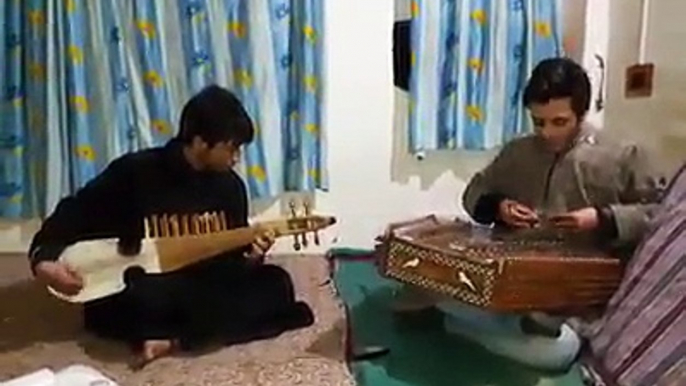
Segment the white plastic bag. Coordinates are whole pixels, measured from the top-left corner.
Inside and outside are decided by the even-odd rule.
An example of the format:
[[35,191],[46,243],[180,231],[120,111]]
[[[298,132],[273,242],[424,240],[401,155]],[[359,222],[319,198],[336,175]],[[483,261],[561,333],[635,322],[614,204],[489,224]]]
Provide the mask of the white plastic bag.
[[24,375],[20,377],[4,382],[0,384],[2,386],[54,386],[56,381],[56,377],[53,371],[47,369],[42,369],[32,373]]
[[79,365],[73,365],[62,370],[56,373],[49,369],[43,369],[0,384],[0,386],[118,386],[115,382],[109,379],[96,370],[87,366]]
[[81,365],[73,365],[56,373],[56,381],[54,386],[118,386],[115,382],[109,379],[93,368]]

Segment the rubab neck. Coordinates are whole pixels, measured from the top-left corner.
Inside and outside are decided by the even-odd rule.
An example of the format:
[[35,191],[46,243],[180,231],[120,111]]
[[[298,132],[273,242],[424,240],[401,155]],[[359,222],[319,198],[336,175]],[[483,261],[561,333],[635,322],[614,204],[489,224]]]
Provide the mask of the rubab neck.
[[162,238],[156,239],[155,244],[157,248],[159,264],[162,272],[169,272],[198,263],[209,258],[250,245],[260,235],[270,231],[275,238],[290,234],[287,221],[271,221],[257,224],[251,226],[233,229],[209,234]]

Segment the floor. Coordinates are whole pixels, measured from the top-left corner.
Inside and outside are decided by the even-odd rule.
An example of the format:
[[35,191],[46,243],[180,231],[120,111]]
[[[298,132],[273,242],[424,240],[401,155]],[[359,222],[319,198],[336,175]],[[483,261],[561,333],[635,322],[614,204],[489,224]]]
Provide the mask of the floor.
[[335,275],[339,295],[348,306],[353,341],[360,346],[384,347],[389,350],[387,355],[353,363],[353,369],[359,386],[572,386],[584,386],[578,366],[562,373],[537,371],[489,352],[473,342],[446,332],[443,326],[444,319],[443,314],[435,309],[414,313],[394,313],[391,306],[395,296],[395,291],[400,288],[398,282],[380,277],[373,261],[340,259]]
[[47,367],[56,371],[73,364],[92,366],[121,385],[190,385],[303,385],[336,386],[355,385],[343,359],[344,351],[342,342],[344,313],[328,278],[327,264],[322,257],[286,256],[274,258],[273,262],[285,267],[293,276],[299,297],[309,303],[315,311],[318,322],[311,328],[287,333],[273,340],[214,350],[194,357],[167,358],[155,362],[137,373],[128,369],[129,352],[122,346],[99,340],[85,334],[80,330],[79,309],[54,298],[30,279],[25,257],[20,255],[0,255],[0,382]]

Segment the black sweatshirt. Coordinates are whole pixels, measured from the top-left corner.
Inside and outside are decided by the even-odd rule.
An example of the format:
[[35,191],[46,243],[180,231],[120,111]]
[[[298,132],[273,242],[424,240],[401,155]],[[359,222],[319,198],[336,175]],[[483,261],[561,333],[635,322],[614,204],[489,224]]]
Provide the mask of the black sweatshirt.
[[136,244],[144,234],[144,218],[153,215],[166,215],[201,214],[205,212],[224,211],[230,229],[247,225],[248,207],[245,183],[234,171],[220,172],[199,172],[193,169],[183,156],[183,143],[173,140],[164,146],[125,155],[113,161],[104,171],[76,193],[60,201],[55,210],[45,221],[31,243],[29,253],[32,269],[39,261],[56,260],[66,247],[79,241],[103,238],[118,238],[126,244]]

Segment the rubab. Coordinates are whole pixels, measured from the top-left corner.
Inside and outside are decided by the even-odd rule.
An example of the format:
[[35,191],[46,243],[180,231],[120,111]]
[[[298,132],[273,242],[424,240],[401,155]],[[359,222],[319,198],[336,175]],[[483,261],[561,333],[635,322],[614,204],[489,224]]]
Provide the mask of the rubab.
[[130,269],[138,267],[148,274],[158,274],[172,272],[216,256],[222,253],[250,245],[257,237],[269,232],[276,238],[290,236],[294,236],[294,249],[299,250],[308,245],[307,234],[313,232],[315,244],[319,244],[318,231],[334,224],[336,220],[331,216],[311,215],[309,203],[304,203],[305,215],[298,215],[295,202],[291,200],[290,205],[291,217],[256,223],[243,228],[228,229],[225,213],[207,213],[203,215],[184,216],[172,215],[152,216],[145,220],[145,235],[143,239],[140,253],[134,256],[122,256],[118,249],[118,239],[101,239],[79,242],[66,248],[58,260],[80,275],[83,281],[83,288],[78,294],[70,296],[63,294],[50,287],[47,289],[55,296],[70,303],[84,303],[119,293],[126,288],[125,275]]

